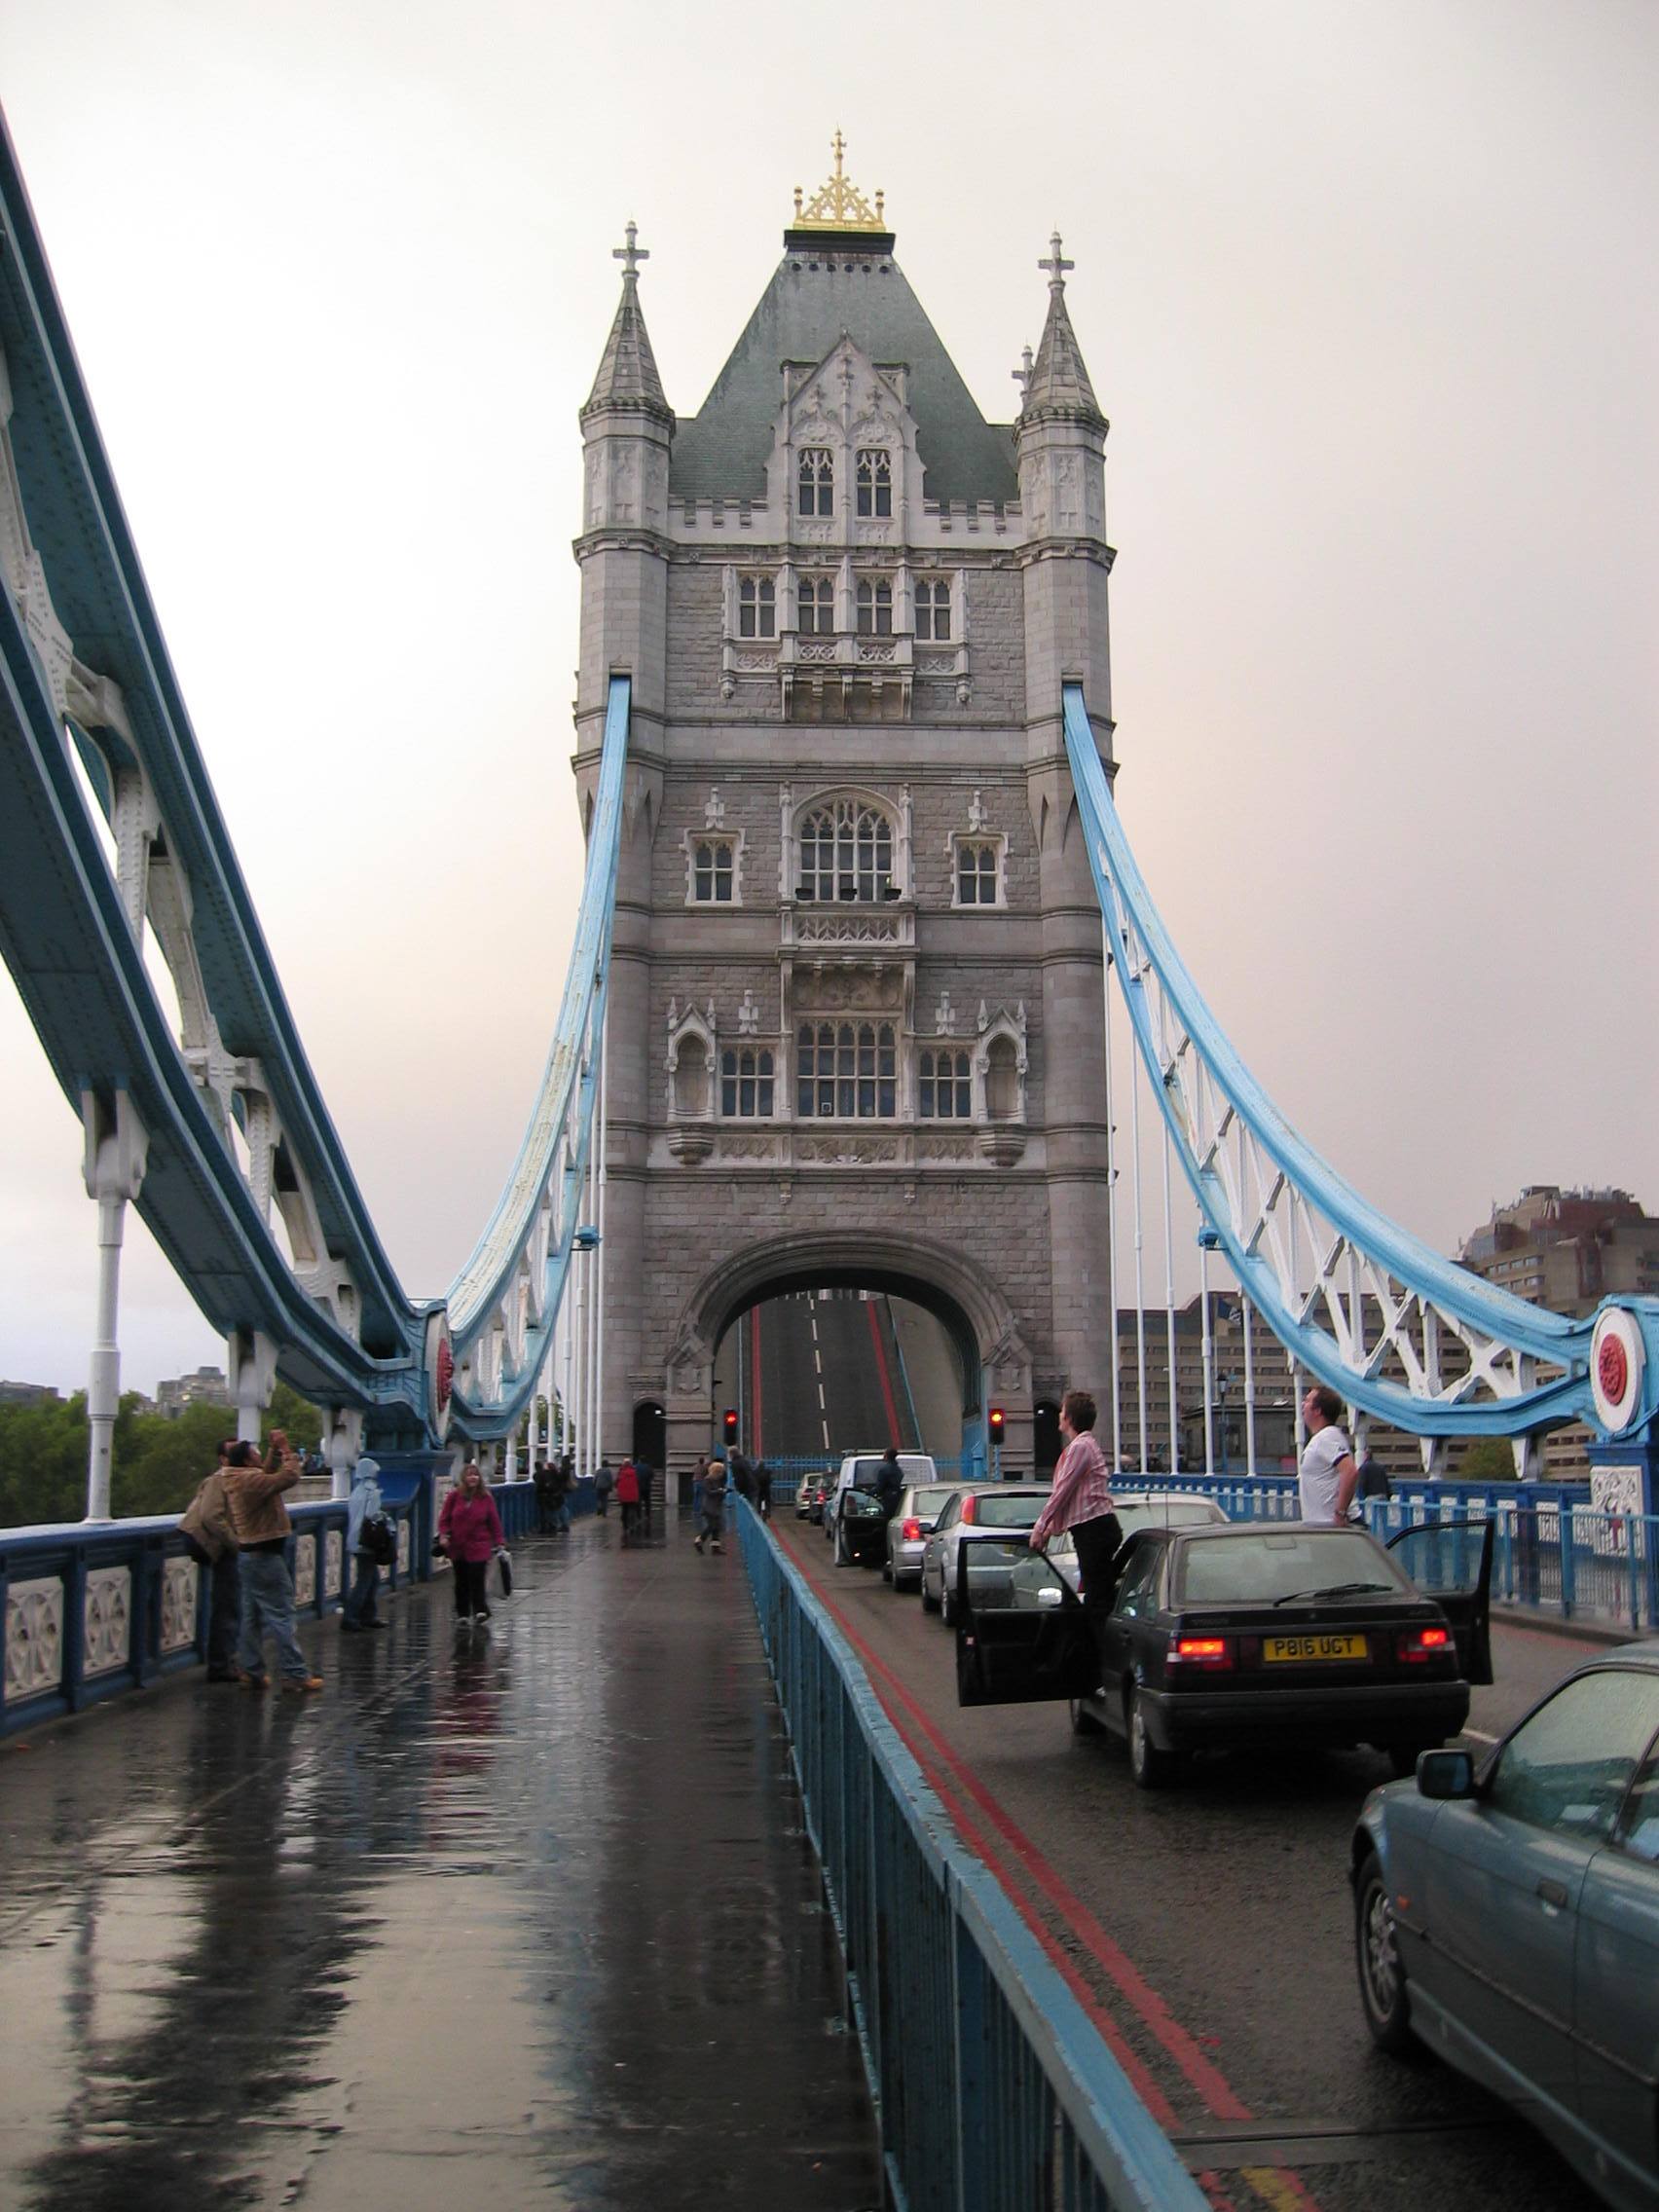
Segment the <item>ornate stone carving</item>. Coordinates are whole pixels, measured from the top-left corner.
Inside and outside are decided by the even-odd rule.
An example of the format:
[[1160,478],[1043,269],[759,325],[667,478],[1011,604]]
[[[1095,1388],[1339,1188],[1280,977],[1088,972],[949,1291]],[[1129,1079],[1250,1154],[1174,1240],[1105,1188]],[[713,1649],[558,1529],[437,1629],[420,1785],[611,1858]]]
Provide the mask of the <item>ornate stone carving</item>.
[[9,1706],[58,1686],[62,1678],[63,1582],[56,1576],[13,1582],[8,1586],[5,1619],[5,1684]]
[[940,1000],[934,1012],[935,1033],[946,1037],[954,1036],[957,1017],[956,1011],[951,1004],[948,986],[942,988]]
[[975,1149],[973,1135],[952,1133],[946,1134],[919,1130],[917,1138],[917,1158],[926,1162],[966,1161],[973,1157]]
[[778,1139],[774,1136],[734,1136],[726,1135],[721,1137],[719,1144],[720,1160],[776,1161],[778,1154]]
[[408,1517],[402,1517],[397,1521],[396,1555],[397,1575],[400,1580],[406,1579],[411,1572],[412,1545],[411,1523]]
[[899,1139],[849,1132],[835,1135],[800,1135],[796,1137],[794,1151],[797,1163],[863,1165],[891,1163],[900,1158]]
[[760,1010],[754,998],[752,989],[746,987],[738,1011],[738,1032],[742,1037],[758,1035]]
[[314,1605],[316,1595],[316,1542],[314,1532],[307,1531],[297,1537],[295,1547],[294,1577],[294,1593],[296,1608]]
[[332,1599],[344,1596],[344,1566],[345,1534],[341,1529],[331,1529],[326,1531],[324,1554],[324,1596]]
[[976,832],[981,831],[986,828],[988,818],[982,803],[981,789],[974,789],[968,811],[968,819],[970,830]]
[[196,1561],[187,1555],[166,1558],[164,1564],[162,1587],[161,1651],[164,1656],[189,1647],[195,1642],[198,1606],[199,1568]]
[[801,916],[796,928],[797,942],[803,943],[897,944],[902,940],[898,919],[885,916],[857,917],[834,914],[809,915]]
[[83,1676],[88,1678],[128,1666],[130,1655],[131,1569],[125,1566],[90,1569],[85,1580]]
[[670,1154],[683,1165],[697,1164],[710,1155],[715,1143],[715,1124],[705,1120],[675,1124],[669,1130],[667,1141]]

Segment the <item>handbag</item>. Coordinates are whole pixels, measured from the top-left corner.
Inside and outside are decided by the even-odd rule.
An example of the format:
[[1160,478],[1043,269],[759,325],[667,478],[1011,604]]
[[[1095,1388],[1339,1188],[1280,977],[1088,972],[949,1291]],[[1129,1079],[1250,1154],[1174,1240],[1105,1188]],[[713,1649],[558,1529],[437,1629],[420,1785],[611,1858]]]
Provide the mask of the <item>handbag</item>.
[[513,1578],[510,1555],[503,1547],[497,1555],[499,1570],[500,1593],[504,1597],[510,1597],[513,1589]]

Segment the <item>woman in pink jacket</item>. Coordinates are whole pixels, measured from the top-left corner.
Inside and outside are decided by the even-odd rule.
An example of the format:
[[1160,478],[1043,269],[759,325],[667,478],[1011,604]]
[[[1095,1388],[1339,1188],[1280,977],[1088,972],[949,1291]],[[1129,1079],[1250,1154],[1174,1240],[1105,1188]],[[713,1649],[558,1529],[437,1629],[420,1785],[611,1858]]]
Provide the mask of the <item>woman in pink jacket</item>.
[[462,1469],[458,1485],[446,1497],[440,1514],[438,1535],[454,1567],[456,1617],[464,1621],[490,1618],[486,1598],[486,1572],[489,1561],[505,1543],[498,1509],[476,1462],[469,1461]]

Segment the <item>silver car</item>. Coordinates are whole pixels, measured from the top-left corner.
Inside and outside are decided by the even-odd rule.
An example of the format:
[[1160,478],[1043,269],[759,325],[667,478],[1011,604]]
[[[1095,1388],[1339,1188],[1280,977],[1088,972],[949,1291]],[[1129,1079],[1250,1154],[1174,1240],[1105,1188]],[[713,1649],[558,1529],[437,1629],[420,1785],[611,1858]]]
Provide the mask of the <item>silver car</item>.
[[903,1493],[897,1511],[887,1525],[887,1553],[882,1574],[896,1591],[920,1587],[924,1546],[947,1501],[963,1486],[958,1483],[910,1484]]
[[965,1485],[947,1499],[935,1530],[925,1540],[921,1570],[921,1594],[924,1610],[941,1611],[946,1625],[954,1624],[959,1547],[967,1539],[972,1551],[976,1602],[1008,1603],[1007,1583],[1016,1564],[1029,1555],[1028,1536],[1051,1492],[1050,1486],[992,1483]]
[[[1114,1508],[1125,1542],[1142,1527],[1189,1528],[1226,1524],[1228,1517],[1213,1499],[1194,1493],[1114,1493]],[[1062,1601],[1058,1584],[1048,1573],[1045,1561],[1074,1593],[1080,1588],[1080,1570],[1073,1533],[1067,1530],[1048,1542],[1041,1556],[1034,1554],[1028,1567],[1021,1570],[1019,1577],[1039,1604],[1058,1605]]]
[[1429,1751],[1419,1759],[1416,1778],[1375,1790],[1363,1806],[1350,1854],[1360,1997],[1371,2036],[1385,2051],[1400,2052],[1415,2039],[1519,2109],[1612,2206],[1653,2210],[1659,2194],[1659,1641],[1608,1651],[1573,1672],[1512,1730],[1478,1771],[1467,1750]]

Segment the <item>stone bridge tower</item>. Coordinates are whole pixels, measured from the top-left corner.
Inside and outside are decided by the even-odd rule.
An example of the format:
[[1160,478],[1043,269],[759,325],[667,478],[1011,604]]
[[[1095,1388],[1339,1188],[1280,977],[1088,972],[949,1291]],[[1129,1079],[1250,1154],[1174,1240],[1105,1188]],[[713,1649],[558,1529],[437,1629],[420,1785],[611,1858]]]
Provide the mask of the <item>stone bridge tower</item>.
[[1059,238],[1051,242],[1047,325],[1013,425],[986,424],[898,264],[878,194],[873,208],[845,175],[837,139],[834,175],[784,232],[784,255],[699,414],[676,422],[639,306],[639,250],[629,224],[620,304],[581,423],[585,460],[576,779],[590,806],[610,674],[633,678],[633,738],[613,956],[608,1062],[605,1449],[623,1452],[642,1400],[666,1406],[671,1468],[710,1444],[718,1338],[745,1308],[781,1289],[836,1283],[891,1288],[940,1311],[964,1356],[967,1441],[991,1401],[1006,1408],[1008,1465],[1032,1467],[1034,1408],[1075,1382],[1105,1391],[1111,1359],[1101,933],[1065,763],[1060,685],[1080,680],[1110,755],[1103,417],[1069,321]]

